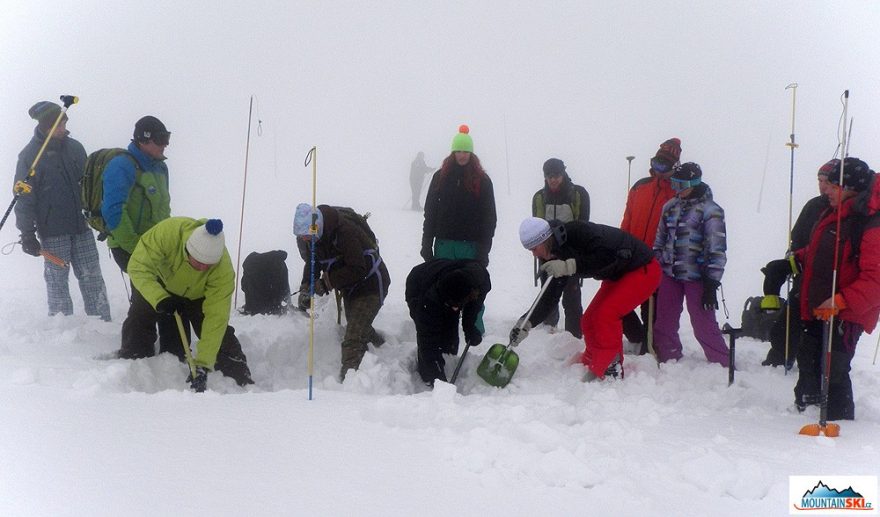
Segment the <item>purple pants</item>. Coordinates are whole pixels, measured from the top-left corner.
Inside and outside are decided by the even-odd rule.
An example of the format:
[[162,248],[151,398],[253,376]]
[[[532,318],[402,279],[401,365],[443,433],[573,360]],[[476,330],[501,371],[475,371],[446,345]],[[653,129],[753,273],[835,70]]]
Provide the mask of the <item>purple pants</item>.
[[717,323],[714,310],[707,310],[702,307],[702,282],[676,280],[663,273],[657,297],[657,312],[654,327],[654,346],[659,362],[682,358],[682,343],[679,337],[679,322],[685,300],[696,339],[702,347],[707,360],[727,367],[729,363],[729,350]]

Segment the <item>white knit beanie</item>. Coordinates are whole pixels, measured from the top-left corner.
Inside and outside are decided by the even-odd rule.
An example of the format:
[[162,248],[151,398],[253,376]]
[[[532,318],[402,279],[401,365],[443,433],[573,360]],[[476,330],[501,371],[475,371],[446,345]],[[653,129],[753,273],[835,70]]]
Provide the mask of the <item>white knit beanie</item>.
[[519,235],[522,245],[530,251],[548,239],[552,234],[552,230],[548,222],[543,219],[535,217],[529,217],[522,221],[519,230]]
[[196,228],[186,242],[186,250],[195,260],[203,264],[211,265],[219,263],[223,255],[225,248],[225,238],[223,232],[223,224],[221,220],[217,219],[209,219],[205,224]]

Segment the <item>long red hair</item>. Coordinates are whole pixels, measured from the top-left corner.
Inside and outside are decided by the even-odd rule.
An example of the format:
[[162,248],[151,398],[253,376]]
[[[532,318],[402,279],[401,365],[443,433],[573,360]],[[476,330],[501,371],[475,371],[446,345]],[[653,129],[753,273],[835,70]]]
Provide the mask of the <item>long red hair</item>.
[[454,168],[460,168],[464,169],[463,182],[466,190],[477,197],[480,195],[481,181],[486,174],[477,155],[472,153],[467,164],[463,166],[459,166],[455,158],[455,152],[453,152],[444,159],[440,171],[440,182],[442,183],[448,176],[450,171]]

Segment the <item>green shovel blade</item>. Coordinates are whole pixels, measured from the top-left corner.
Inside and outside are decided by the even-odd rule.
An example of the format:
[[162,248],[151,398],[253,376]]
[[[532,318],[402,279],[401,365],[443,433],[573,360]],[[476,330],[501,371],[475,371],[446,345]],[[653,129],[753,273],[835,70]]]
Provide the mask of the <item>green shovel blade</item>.
[[490,347],[477,369],[477,374],[490,385],[497,387],[504,387],[509,383],[518,366],[519,358],[517,354],[500,343],[496,343]]

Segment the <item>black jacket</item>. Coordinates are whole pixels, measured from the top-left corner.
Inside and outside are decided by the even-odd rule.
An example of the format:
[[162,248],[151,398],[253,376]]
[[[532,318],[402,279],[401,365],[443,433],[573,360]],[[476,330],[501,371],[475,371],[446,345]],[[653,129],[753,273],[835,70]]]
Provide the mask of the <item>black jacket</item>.
[[[651,249],[639,239],[620,229],[600,224],[575,221],[560,225],[553,224],[552,254],[562,261],[573,257],[577,263],[576,276],[583,278],[593,278],[599,280],[616,280],[625,274],[649,264],[654,257]],[[557,307],[568,277],[555,278],[538,303],[529,321],[534,326],[545,320],[548,314]]]
[[461,309],[461,322],[467,341],[480,334],[476,326],[476,320],[491,286],[489,272],[476,260],[466,260],[435,259],[415,266],[407,277],[405,295],[410,314],[416,325],[418,344],[444,347],[452,344],[457,352],[459,313],[446,306],[438,295],[437,285],[440,280],[454,271],[463,271],[469,280],[471,288],[479,291],[477,298],[465,304]]
[[484,174],[481,179],[478,193],[468,192],[463,183],[464,169],[455,164],[444,178],[442,170],[435,173],[430,184],[425,204],[422,249],[433,247],[434,239],[441,239],[476,242],[478,250],[478,258],[487,263],[497,223],[493,185],[490,178]]

